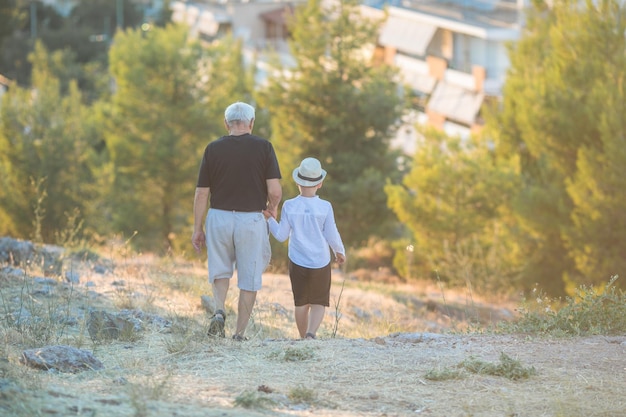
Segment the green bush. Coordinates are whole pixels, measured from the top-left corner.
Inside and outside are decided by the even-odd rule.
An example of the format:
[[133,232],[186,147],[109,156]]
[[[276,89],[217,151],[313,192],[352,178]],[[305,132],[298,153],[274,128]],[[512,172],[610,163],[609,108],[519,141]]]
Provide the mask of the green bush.
[[492,363],[483,361],[473,357],[471,357],[459,364],[460,367],[472,373],[504,377],[513,380],[525,379],[537,373],[534,367],[523,367],[519,361],[515,360],[503,353],[500,354],[500,363]]
[[514,322],[500,324],[499,328],[505,332],[539,333],[554,336],[618,335],[626,333],[626,294],[614,285],[619,276],[614,275],[601,292],[590,286],[581,286],[577,288],[573,297],[567,297],[564,302],[545,297],[541,294],[537,295],[532,302],[526,303],[520,308],[521,318]]

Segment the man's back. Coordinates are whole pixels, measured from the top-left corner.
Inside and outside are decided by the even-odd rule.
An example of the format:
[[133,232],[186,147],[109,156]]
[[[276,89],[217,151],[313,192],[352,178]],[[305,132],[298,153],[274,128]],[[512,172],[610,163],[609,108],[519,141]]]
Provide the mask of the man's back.
[[237,136],[225,136],[211,143],[206,147],[198,178],[198,187],[209,187],[211,191],[210,204],[212,208],[247,212],[264,210],[267,203],[267,179],[280,178],[280,172],[273,147],[269,141],[251,134],[245,134]]

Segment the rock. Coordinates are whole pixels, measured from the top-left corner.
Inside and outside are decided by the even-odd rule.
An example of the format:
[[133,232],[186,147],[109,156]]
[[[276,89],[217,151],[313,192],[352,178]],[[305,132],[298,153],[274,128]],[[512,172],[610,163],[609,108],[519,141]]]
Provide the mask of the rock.
[[89,317],[87,321],[87,326],[88,332],[92,340],[97,341],[106,340],[119,339],[121,334],[131,334],[134,330],[135,324],[123,319],[120,319],[113,314],[103,311],[98,310],[89,312]]
[[26,272],[22,269],[9,266],[1,268],[0,269],[0,273],[5,276],[9,278],[22,278],[26,276]]
[[140,310],[136,309],[131,310],[123,309],[116,315],[118,318],[122,318],[134,324],[136,332],[144,329],[144,324],[148,324],[160,331],[171,327],[172,322],[158,315],[154,314],[146,313]]
[[65,274],[65,277],[68,282],[73,283],[79,283],[80,281],[80,277],[78,273],[74,272],[67,271]]
[[42,265],[45,276],[60,276],[61,274],[63,263],[63,255],[65,251],[63,247],[52,245],[44,245],[37,250],[37,261],[41,263]]
[[105,311],[97,310],[90,311],[87,323],[87,328],[91,338],[95,341],[117,339],[125,337],[127,338],[143,330],[146,324],[153,326],[159,331],[163,331],[171,327],[171,322],[160,316],[143,312],[139,310],[129,310],[125,309],[117,313],[110,313]]
[[102,362],[95,358],[91,352],[64,345],[58,345],[54,346],[49,346],[41,348],[24,350],[20,362],[28,366],[39,369],[50,370],[66,373],[75,373],[88,370],[99,370],[104,368]]
[[8,237],[2,237],[0,240],[0,263],[10,263],[15,266],[27,263],[29,261],[35,256],[35,248],[32,242],[15,239]]
[[380,337],[375,337],[373,340],[376,344],[381,345],[386,345],[386,342],[384,338]]

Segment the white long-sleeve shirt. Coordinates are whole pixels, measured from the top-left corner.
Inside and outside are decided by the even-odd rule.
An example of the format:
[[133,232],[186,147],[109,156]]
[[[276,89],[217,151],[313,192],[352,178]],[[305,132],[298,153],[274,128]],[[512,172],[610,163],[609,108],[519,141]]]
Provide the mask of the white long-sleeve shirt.
[[288,252],[289,259],[297,265],[308,268],[322,268],[331,262],[329,246],[335,254],[340,253],[345,255],[345,249],[335,222],[333,209],[331,203],[316,196],[312,197],[304,197],[300,195],[292,199],[285,201],[282,208],[280,224],[273,218],[268,218],[269,230],[278,241],[283,242],[289,237]]

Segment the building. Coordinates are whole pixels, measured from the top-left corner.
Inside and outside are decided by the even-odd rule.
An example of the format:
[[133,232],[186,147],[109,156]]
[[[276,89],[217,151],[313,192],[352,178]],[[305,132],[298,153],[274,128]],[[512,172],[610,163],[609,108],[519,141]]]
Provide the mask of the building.
[[[481,107],[487,100],[500,98],[509,63],[507,51],[507,43],[516,41],[520,36],[524,21],[525,0],[365,0],[362,7],[369,13],[383,17],[386,11],[388,17],[380,32],[373,60],[398,67],[405,82],[419,99],[411,119],[406,121],[409,131],[411,122],[426,123],[441,129],[451,135],[467,136],[482,127]],[[403,133],[406,137],[397,139],[408,144],[416,140],[408,130]]]
[[188,24],[192,35],[206,42],[211,42],[225,35],[229,34],[243,42],[243,51],[246,64],[256,66],[256,81],[259,85],[265,82],[271,69],[269,64],[270,56],[278,56],[282,64],[287,67],[292,66],[294,62],[287,44],[290,34],[287,27],[287,20],[293,13],[296,5],[307,0],[284,1],[278,0],[257,0],[241,1],[235,0],[201,1],[175,1],[170,5],[172,12],[172,22]]
[[170,6],[172,13],[172,22],[188,24],[192,34],[203,40],[210,42],[223,36],[227,33],[243,41],[245,47],[261,50],[270,48],[287,53],[287,40],[289,36],[286,20],[293,12],[295,4],[301,3],[305,0],[290,1],[270,0],[230,1],[224,0],[222,1],[196,1],[192,2],[180,1],[174,1]]

